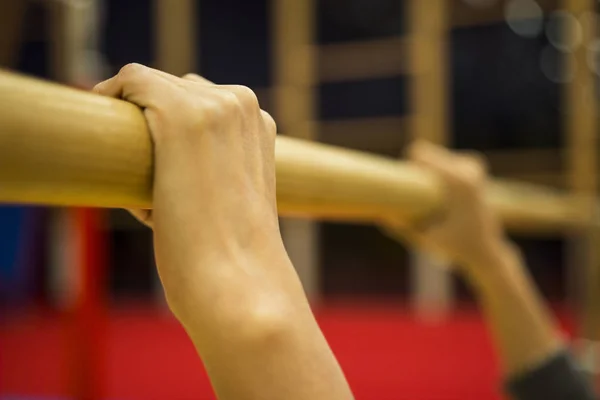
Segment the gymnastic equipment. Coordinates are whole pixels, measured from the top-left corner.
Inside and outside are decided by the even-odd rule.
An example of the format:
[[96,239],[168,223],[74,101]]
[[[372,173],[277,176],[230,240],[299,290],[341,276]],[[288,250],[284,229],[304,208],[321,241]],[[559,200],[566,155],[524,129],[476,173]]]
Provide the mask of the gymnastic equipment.
[[[152,145],[142,112],[130,103],[0,70],[0,202],[119,208],[151,208],[152,158]],[[443,205],[443,191],[436,179],[425,171],[399,161],[350,150],[279,136],[276,146],[277,197],[280,214],[288,216],[303,216],[323,219],[380,223],[423,218]],[[489,188],[489,199],[509,228],[523,231],[554,232],[590,224],[577,210],[577,198],[546,188],[514,182],[493,182]]]

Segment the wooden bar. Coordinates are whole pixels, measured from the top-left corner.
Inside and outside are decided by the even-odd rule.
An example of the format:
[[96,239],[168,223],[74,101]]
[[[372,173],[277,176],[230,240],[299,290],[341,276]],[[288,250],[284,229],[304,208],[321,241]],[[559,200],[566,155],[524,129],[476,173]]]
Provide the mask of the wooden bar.
[[[500,0],[480,2],[485,4],[478,5],[468,4],[476,2],[468,2],[464,0],[450,0],[448,5],[450,12],[450,18],[453,26],[457,28],[480,26],[484,26],[494,24],[502,24],[505,17],[505,9],[508,2],[513,0]],[[536,0],[536,2],[546,14],[559,9],[561,0]]]
[[79,69],[82,60],[81,53],[85,48],[84,36],[81,21],[82,14],[79,9],[70,6],[64,2],[50,2],[46,5],[48,11],[50,23],[48,25],[48,31],[50,52],[49,56],[50,66],[50,72],[53,79],[62,83],[75,85],[79,79],[81,74]]
[[318,123],[317,128],[319,132],[319,138],[320,142],[352,149],[393,156],[398,155],[401,150],[409,139],[408,135],[410,123],[410,117],[372,117],[374,118],[346,119],[342,120],[324,121]]
[[409,39],[400,37],[335,44],[322,45],[318,47],[318,79],[322,82],[337,82],[366,79],[385,78],[410,73],[410,65],[407,61],[407,54],[410,43]]
[[[132,104],[55,84],[0,71],[0,202],[26,203],[123,208],[151,207],[152,147],[143,114]],[[423,216],[435,210],[443,201],[441,188],[435,179],[424,171],[396,160],[286,137],[278,137],[276,152],[279,208],[282,215],[352,221],[377,222],[389,218],[411,219]],[[589,221],[573,205],[574,197],[552,190],[521,183],[496,183],[490,187],[490,199],[510,227],[519,230],[537,232],[556,232],[564,229],[585,226]]]
[[7,67],[14,66],[17,61],[18,51],[20,47],[26,9],[28,5],[24,0],[5,0],[0,3],[0,67]]
[[196,28],[196,8],[199,2],[195,0],[157,0],[153,2],[154,8],[154,25],[156,29],[155,43],[156,47],[156,64],[157,68],[177,76],[181,76],[187,73],[196,72],[196,58],[198,54]]
[[411,113],[411,135],[416,139],[424,139],[440,145],[447,145],[449,141],[447,130],[449,120],[447,102],[447,76],[449,67],[446,34],[447,36],[447,7],[446,0],[431,0],[431,4],[416,0],[412,0],[408,2],[412,38],[410,45],[410,57],[412,74],[410,78]]
[[[450,141],[449,134],[448,78],[450,68],[448,55],[449,15],[447,0],[431,0],[427,2],[420,0],[406,1],[410,38],[409,49],[410,69],[412,73],[409,79],[411,113],[409,133],[412,139],[424,140],[446,147]],[[453,301],[453,280],[449,266],[438,265],[441,261],[432,258],[430,254],[416,250],[412,252],[411,274],[413,286],[413,303],[420,317],[438,319],[447,316]]]
[[[590,220],[598,218],[596,198],[598,191],[598,137],[597,110],[598,104],[593,89],[596,83],[594,72],[587,66],[588,45],[596,38],[595,18],[583,18],[585,12],[594,13],[596,1],[590,0],[561,0],[563,10],[575,16],[581,25],[582,37],[573,52],[567,53],[565,61],[568,68],[577,71],[572,80],[565,85],[563,95],[564,121],[567,143],[567,161],[570,187],[579,197],[579,207]],[[589,225],[573,231],[570,238],[572,247],[569,269],[574,272],[571,290],[578,299],[580,323],[580,335],[585,341],[596,342],[600,341],[600,248],[600,231],[597,225]],[[598,354],[585,354],[584,357],[593,360],[593,367],[589,372],[598,377]],[[578,40],[568,36],[576,34],[572,29],[563,29],[568,43]]]
[[490,170],[495,174],[502,176],[508,176],[524,174],[543,175],[545,174],[554,175],[558,178],[563,174],[567,156],[566,152],[561,149],[524,149],[496,150],[487,151],[484,153]]

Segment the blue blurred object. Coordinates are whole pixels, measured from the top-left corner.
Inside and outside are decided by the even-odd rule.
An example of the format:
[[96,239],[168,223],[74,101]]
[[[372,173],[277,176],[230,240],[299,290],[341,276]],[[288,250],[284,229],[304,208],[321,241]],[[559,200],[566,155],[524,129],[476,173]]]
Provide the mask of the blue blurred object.
[[27,218],[29,211],[27,207],[8,206],[0,207],[0,298],[9,298],[20,297],[25,294],[27,282],[27,272],[23,262],[23,253],[26,243]]

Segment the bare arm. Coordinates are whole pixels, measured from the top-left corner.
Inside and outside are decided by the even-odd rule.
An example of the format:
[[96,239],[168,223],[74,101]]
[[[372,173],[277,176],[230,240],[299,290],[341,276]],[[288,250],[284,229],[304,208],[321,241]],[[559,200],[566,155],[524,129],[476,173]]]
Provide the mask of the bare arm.
[[577,369],[570,361],[557,326],[528,274],[519,252],[507,239],[496,215],[486,201],[485,190],[487,179],[484,162],[475,155],[459,155],[425,143],[417,143],[412,148],[409,155],[414,162],[438,175],[446,189],[447,199],[444,209],[434,219],[421,222],[410,227],[396,228],[396,233],[404,234],[416,245],[447,258],[458,265],[459,271],[471,283],[495,342],[508,384],[508,390],[519,399],[589,400],[594,398],[591,389]]
[[508,244],[491,254],[488,263],[471,269],[470,278],[487,322],[495,341],[506,378],[506,390],[517,399],[528,400],[532,399],[561,400],[592,400],[596,398],[592,387],[574,363],[569,353],[557,326],[529,275],[518,251],[512,245]]
[[564,343],[555,322],[527,272],[519,252],[511,244],[499,245],[497,250],[490,252],[488,264],[474,269],[469,278],[496,344],[503,368],[506,376],[516,376],[536,368],[565,348]]
[[[235,292],[234,296],[228,297],[214,293],[210,296],[196,301],[195,311],[191,317],[181,319],[204,363],[216,393],[223,399],[352,399],[351,394],[345,379],[306,302],[295,277],[290,276],[292,286],[287,294],[259,283],[253,288],[250,281],[243,281],[223,283],[221,277],[209,277],[202,278],[221,286],[218,291],[222,293]],[[282,260],[279,265],[275,259],[271,259],[267,268],[280,269],[284,274],[293,267],[287,260]],[[221,273],[240,267],[235,261],[219,267]],[[246,265],[242,268],[260,268]]]
[[352,396],[341,370],[314,319],[297,276],[285,251],[279,231],[275,193],[275,170],[274,153],[276,126],[271,117],[260,109],[255,94],[246,87],[214,85],[196,76],[180,78],[139,65],[128,65],[116,76],[96,86],[96,92],[130,101],[143,109],[154,144],[153,212],[135,212],[154,230],[154,246],[158,270],[170,308],[185,328],[204,363],[216,393],[221,399],[347,400]]

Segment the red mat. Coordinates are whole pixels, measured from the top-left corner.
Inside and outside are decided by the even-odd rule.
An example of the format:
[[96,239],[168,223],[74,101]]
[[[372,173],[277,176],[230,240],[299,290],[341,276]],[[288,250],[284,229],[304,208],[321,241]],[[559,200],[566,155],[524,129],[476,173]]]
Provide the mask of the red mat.
[[[479,315],[474,311],[457,311],[445,323],[425,324],[416,320],[411,314],[391,306],[345,306],[321,307],[316,311],[317,317],[349,380],[357,399],[398,400],[497,400],[502,398],[499,391],[499,377],[490,341]],[[200,362],[181,327],[166,312],[140,307],[113,311],[107,328],[105,385],[107,398],[129,400],[159,400],[214,399]],[[66,377],[67,358],[65,354],[66,337],[57,317],[48,313],[28,313],[4,319],[0,326],[0,395],[64,396],[67,392]]]

